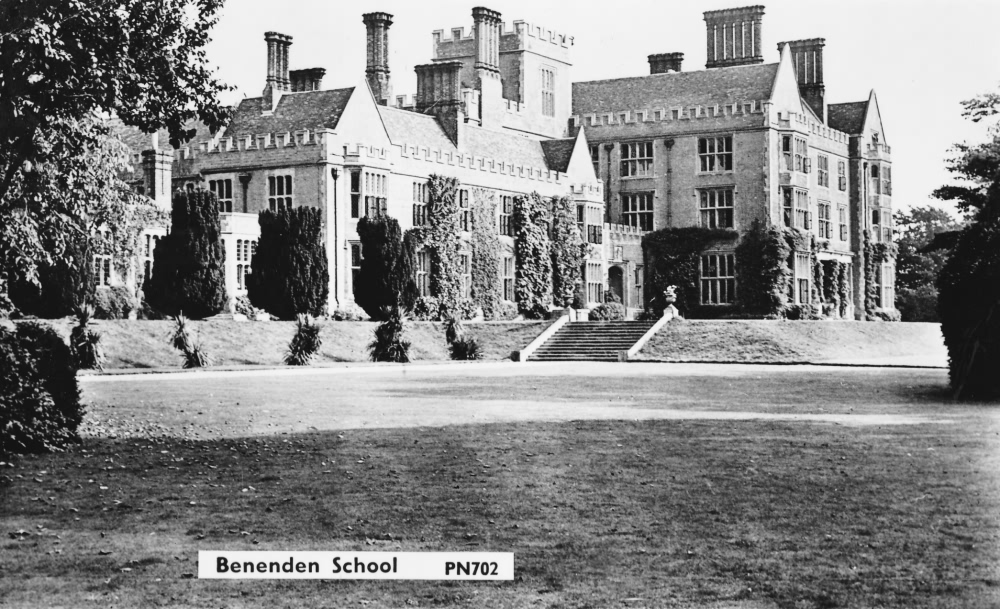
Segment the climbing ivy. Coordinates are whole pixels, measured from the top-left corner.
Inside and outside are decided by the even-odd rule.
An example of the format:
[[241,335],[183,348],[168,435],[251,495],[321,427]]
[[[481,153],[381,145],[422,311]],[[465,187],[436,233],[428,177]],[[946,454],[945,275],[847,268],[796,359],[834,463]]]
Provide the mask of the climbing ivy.
[[852,278],[849,270],[850,266],[846,263],[840,263],[838,275],[838,291],[840,315],[843,318],[847,318],[851,301],[851,286]]
[[551,246],[546,219],[548,215],[547,206],[537,191],[528,196],[520,196],[515,200],[512,220],[514,225],[516,269],[515,288],[515,297],[519,312],[527,318],[540,318],[546,316],[552,297],[552,271]]
[[552,283],[554,305],[561,307],[570,306],[579,291],[582,277],[582,268],[589,248],[582,238],[576,219],[576,205],[569,197],[553,198],[552,255],[553,277]]
[[473,188],[471,193],[472,225],[471,245],[472,249],[472,277],[471,296],[476,305],[481,308],[485,319],[491,320],[496,318],[501,300],[500,263],[500,245],[496,217],[498,199],[495,191],[481,188]]
[[735,251],[738,303],[744,312],[751,315],[770,316],[780,316],[788,305],[788,288],[792,275],[788,262],[792,251],[787,242],[784,229],[777,226],[764,226],[760,221],[755,220],[748,231],[743,235]]
[[427,226],[423,232],[423,243],[430,251],[430,290],[432,295],[437,298],[443,308],[450,311],[457,309],[461,295],[460,282],[458,271],[460,237],[458,195],[458,179],[437,175],[430,175],[428,184],[429,200],[427,207]]
[[739,234],[733,229],[711,229],[699,227],[676,227],[662,229],[648,233],[642,239],[645,275],[645,287],[649,307],[655,311],[664,309],[663,292],[667,287],[673,285],[677,287],[677,308],[689,315],[700,306],[699,284],[700,255],[711,245],[718,242],[735,240]]

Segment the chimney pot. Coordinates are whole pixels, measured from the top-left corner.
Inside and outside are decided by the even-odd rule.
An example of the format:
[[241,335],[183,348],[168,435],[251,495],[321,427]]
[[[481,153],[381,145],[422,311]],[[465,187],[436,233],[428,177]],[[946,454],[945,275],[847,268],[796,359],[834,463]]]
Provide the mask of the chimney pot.
[[761,48],[761,27],[765,6],[756,5],[747,7],[709,11],[703,13],[706,22],[707,46],[707,57],[706,68],[712,68],[759,64],[764,62]]
[[680,72],[684,54],[679,52],[672,53],[652,54],[648,56],[650,68],[650,74],[662,74],[667,73]]

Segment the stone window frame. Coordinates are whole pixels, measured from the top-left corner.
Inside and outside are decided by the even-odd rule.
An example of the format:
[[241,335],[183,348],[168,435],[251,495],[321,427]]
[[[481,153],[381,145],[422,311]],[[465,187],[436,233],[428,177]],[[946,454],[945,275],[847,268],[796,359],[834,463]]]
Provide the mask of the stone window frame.
[[585,264],[585,274],[586,294],[589,303],[603,303],[604,285],[603,266],[601,262],[587,261]]
[[504,300],[510,302],[514,302],[515,298],[515,257],[512,255],[503,255],[501,263],[501,269],[503,296]]
[[291,209],[294,205],[294,174],[283,171],[267,174],[267,191],[268,207],[272,212],[276,212],[282,209]]
[[413,186],[413,215],[412,222],[414,227],[427,225],[427,203],[429,199],[429,183],[425,181],[421,182],[414,181]]
[[217,177],[214,179],[209,180],[209,191],[215,195],[218,201],[220,213],[233,213],[233,202],[232,185],[233,181],[231,177]]
[[621,215],[623,224],[635,227],[645,231],[651,231],[655,229],[655,218],[654,214],[655,204],[655,191],[620,192]]
[[734,148],[734,137],[731,133],[726,135],[715,135],[699,137],[697,141],[697,151],[698,157],[697,174],[719,174],[732,173],[735,167]]
[[[812,229],[812,219],[809,204],[808,191],[802,188],[787,186],[781,186],[782,199],[783,219],[784,226],[790,228],[798,228],[807,231]],[[787,195],[791,192],[791,198]]]
[[817,185],[822,188],[829,188],[830,183],[829,170],[829,156],[826,154],[817,154]]
[[540,69],[541,115],[547,117],[555,117],[556,113],[555,96],[556,68],[548,65],[542,65]]
[[415,258],[416,268],[415,273],[418,292],[421,297],[426,297],[431,295],[429,278],[431,263],[430,250],[426,248],[421,248],[416,251]]
[[619,170],[619,175],[621,179],[642,178],[654,178],[654,166],[655,156],[653,139],[620,143],[619,148],[620,155]]
[[817,225],[820,239],[833,239],[832,220],[832,205],[831,201],[821,200],[817,202]]
[[[735,185],[698,189],[700,224],[704,228],[735,228]],[[719,194],[728,194],[727,200],[722,201],[723,205],[719,204]],[[720,216],[725,220],[729,222],[720,221]]]
[[356,289],[359,282],[361,261],[363,260],[361,241],[348,241],[348,245],[349,255],[348,259],[351,279],[351,291],[352,295],[356,294]]
[[707,252],[701,255],[699,267],[699,294],[700,302],[705,305],[730,305],[736,303],[736,288],[735,256],[734,252]]
[[849,225],[848,206],[845,204],[838,204],[838,213],[839,235],[840,241],[845,242],[849,241]]

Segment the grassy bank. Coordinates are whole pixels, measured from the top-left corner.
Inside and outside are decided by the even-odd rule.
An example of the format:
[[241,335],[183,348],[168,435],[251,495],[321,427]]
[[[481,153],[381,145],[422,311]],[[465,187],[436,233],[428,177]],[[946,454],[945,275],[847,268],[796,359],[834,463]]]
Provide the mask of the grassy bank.
[[938,324],[921,323],[849,322],[800,322],[755,320],[721,321],[676,320],[669,323],[652,338],[635,358],[641,360],[766,363],[881,363],[946,366],[947,356]]
[[[295,330],[295,322],[246,322],[224,321],[201,322],[191,321],[190,325],[192,337],[203,344],[214,365],[224,366],[245,365],[282,365],[285,352]],[[174,325],[168,321],[97,320],[92,325],[102,336],[102,344],[107,359],[106,368],[140,368],[181,367],[181,356],[168,342]],[[527,346],[550,322],[537,322],[490,322],[466,324],[467,334],[480,342],[486,360],[509,360],[512,352]],[[321,336],[324,344],[314,363],[368,361],[367,345],[373,340],[374,322],[323,322]],[[410,356],[413,361],[449,360],[442,323],[414,322],[408,325],[408,340],[412,342]],[[67,338],[72,324],[67,320],[48,321]]]

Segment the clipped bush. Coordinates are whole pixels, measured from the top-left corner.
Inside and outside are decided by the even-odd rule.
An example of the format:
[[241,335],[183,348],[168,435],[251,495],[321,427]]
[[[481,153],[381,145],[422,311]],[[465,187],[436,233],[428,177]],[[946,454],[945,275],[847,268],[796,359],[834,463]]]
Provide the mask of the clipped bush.
[[77,324],[71,329],[69,346],[74,365],[79,369],[92,369],[103,370],[104,356],[101,344],[101,335],[90,328],[89,323],[94,313],[94,306],[84,305],[77,308]]
[[482,350],[479,344],[474,338],[468,337],[463,337],[450,344],[449,349],[450,355],[452,360],[478,360],[483,358]]
[[52,328],[31,322],[18,324],[14,331],[0,326],[0,429],[0,456],[60,449],[69,443],[78,441],[77,430],[84,412],[79,400],[79,390],[70,349]]
[[823,319],[822,309],[820,305],[808,304],[796,304],[789,305],[783,310],[784,318],[788,320],[819,320]]
[[329,293],[329,268],[323,237],[322,211],[312,207],[297,207],[274,212],[267,210],[261,211],[258,217],[260,236],[257,247],[251,259],[251,272],[246,281],[248,297],[252,305],[281,320],[293,320],[301,313],[318,316],[324,313]]
[[296,332],[289,346],[284,360],[287,365],[308,365],[321,348],[322,342],[320,335],[320,327],[309,315],[299,315],[296,322]]
[[590,321],[620,321],[625,319],[626,309],[622,304],[614,302],[607,302],[597,306],[590,310],[589,317]]
[[94,318],[109,320],[128,319],[132,312],[137,309],[137,303],[131,291],[123,286],[113,286],[105,288],[99,288],[94,296]]
[[405,363],[409,362],[409,354],[410,342],[405,340],[405,326],[401,311],[397,306],[392,309],[385,311],[379,315],[385,320],[378,325],[374,331],[374,339],[368,346],[371,361],[378,362],[390,362]]
[[335,310],[331,313],[330,318],[335,321],[366,321],[369,319],[362,309],[354,305],[349,304]]
[[222,244],[219,206],[215,195],[202,189],[189,192],[177,192],[173,198],[170,233],[160,239],[153,253],[153,272],[142,288],[149,306],[166,315],[175,316],[182,311],[188,316],[197,319],[213,316],[225,310],[229,300],[226,293],[224,268],[225,256]]
[[901,321],[901,315],[899,311],[895,309],[886,309],[878,308],[873,311],[872,316],[872,321],[897,322]]
[[398,220],[386,216],[362,217],[358,222],[357,229],[361,245],[361,260],[357,283],[354,287],[354,300],[372,320],[384,320],[379,316],[399,305],[406,307],[406,302],[416,300],[412,292],[417,289],[413,278],[411,255],[404,255],[403,239]]
[[496,321],[507,321],[516,319],[519,315],[518,309],[515,303],[508,301],[501,301],[497,306],[494,312],[492,319]]

